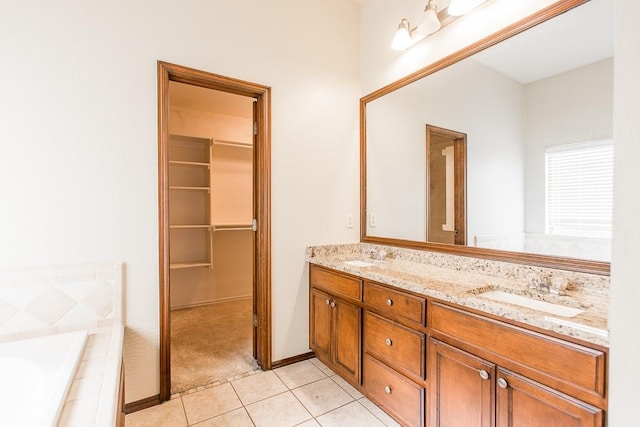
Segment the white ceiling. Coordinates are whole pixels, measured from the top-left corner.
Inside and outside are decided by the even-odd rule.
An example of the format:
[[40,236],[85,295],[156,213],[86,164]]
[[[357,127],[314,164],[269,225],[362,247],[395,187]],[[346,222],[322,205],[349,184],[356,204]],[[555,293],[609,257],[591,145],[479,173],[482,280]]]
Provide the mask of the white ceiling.
[[179,107],[196,110],[247,118],[252,118],[253,112],[253,98],[181,83],[174,82],[170,82],[170,95],[169,102],[171,106]]
[[477,54],[472,58],[524,84],[584,66],[613,56],[613,39],[614,35],[613,14],[613,0],[592,0],[568,12]]

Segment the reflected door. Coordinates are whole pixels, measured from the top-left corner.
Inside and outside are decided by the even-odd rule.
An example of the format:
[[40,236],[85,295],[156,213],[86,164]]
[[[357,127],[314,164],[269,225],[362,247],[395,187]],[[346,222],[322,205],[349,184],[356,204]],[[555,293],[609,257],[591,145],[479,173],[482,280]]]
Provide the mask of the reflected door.
[[431,242],[466,245],[466,134],[459,132],[430,125],[426,125],[427,185],[427,219],[427,232],[426,241]]

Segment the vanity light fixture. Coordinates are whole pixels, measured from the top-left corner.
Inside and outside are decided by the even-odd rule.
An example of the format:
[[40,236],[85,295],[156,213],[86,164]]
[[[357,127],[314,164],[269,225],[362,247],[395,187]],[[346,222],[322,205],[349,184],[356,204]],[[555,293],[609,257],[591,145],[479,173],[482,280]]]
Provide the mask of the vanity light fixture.
[[420,23],[416,29],[416,32],[421,35],[427,36],[437,31],[441,28],[441,24],[439,19],[437,15],[437,4],[435,0],[429,0],[426,5],[423,13],[422,18]]
[[[402,19],[395,34],[391,47],[395,50],[405,50],[434,33],[441,29],[442,25],[446,25],[452,22],[457,18],[473,10],[489,0],[452,0],[446,10],[438,15],[437,4],[436,0],[427,0],[427,2],[419,24],[415,28],[411,28],[410,21],[406,18]],[[442,24],[439,17],[443,17],[443,22]]]
[[428,0],[426,5],[420,22],[418,26],[412,29],[409,20],[405,18],[402,19],[395,34],[391,47],[395,50],[404,50],[412,46],[425,38],[429,35],[439,30],[441,26],[437,13],[437,4],[435,0]]
[[461,16],[469,12],[477,7],[488,0],[452,0],[447,10],[448,14],[452,16]]

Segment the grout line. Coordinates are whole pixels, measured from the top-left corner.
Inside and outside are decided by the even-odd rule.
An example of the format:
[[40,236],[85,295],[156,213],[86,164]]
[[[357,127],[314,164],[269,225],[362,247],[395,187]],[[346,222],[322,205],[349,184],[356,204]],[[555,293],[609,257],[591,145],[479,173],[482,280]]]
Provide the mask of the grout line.
[[[190,424],[188,417],[186,413],[186,409],[183,402],[181,395],[179,398],[181,406],[182,406],[183,413],[185,417],[185,420],[187,424],[188,427]],[[125,423],[126,425],[126,422]]]

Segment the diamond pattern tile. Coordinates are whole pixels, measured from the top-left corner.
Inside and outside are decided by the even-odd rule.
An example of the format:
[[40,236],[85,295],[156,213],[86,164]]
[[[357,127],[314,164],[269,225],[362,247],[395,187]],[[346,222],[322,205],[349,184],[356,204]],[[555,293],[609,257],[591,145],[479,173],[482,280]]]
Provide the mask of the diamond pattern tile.
[[67,313],[72,308],[76,305],[75,301],[64,293],[54,288],[49,288],[26,307],[26,310],[41,320],[49,325],[53,325]]
[[52,266],[0,271],[0,340],[6,342],[23,337],[29,334],[57,333],[81,329],[91,329],[121,320],[122,274],[123,265],[110,263]]
[[81,301],[83,305],[92,310],[103,318],[106,318],[113,310],[113,287],[104,281],[99,281],[93,287],[92,292],[83,299]]

